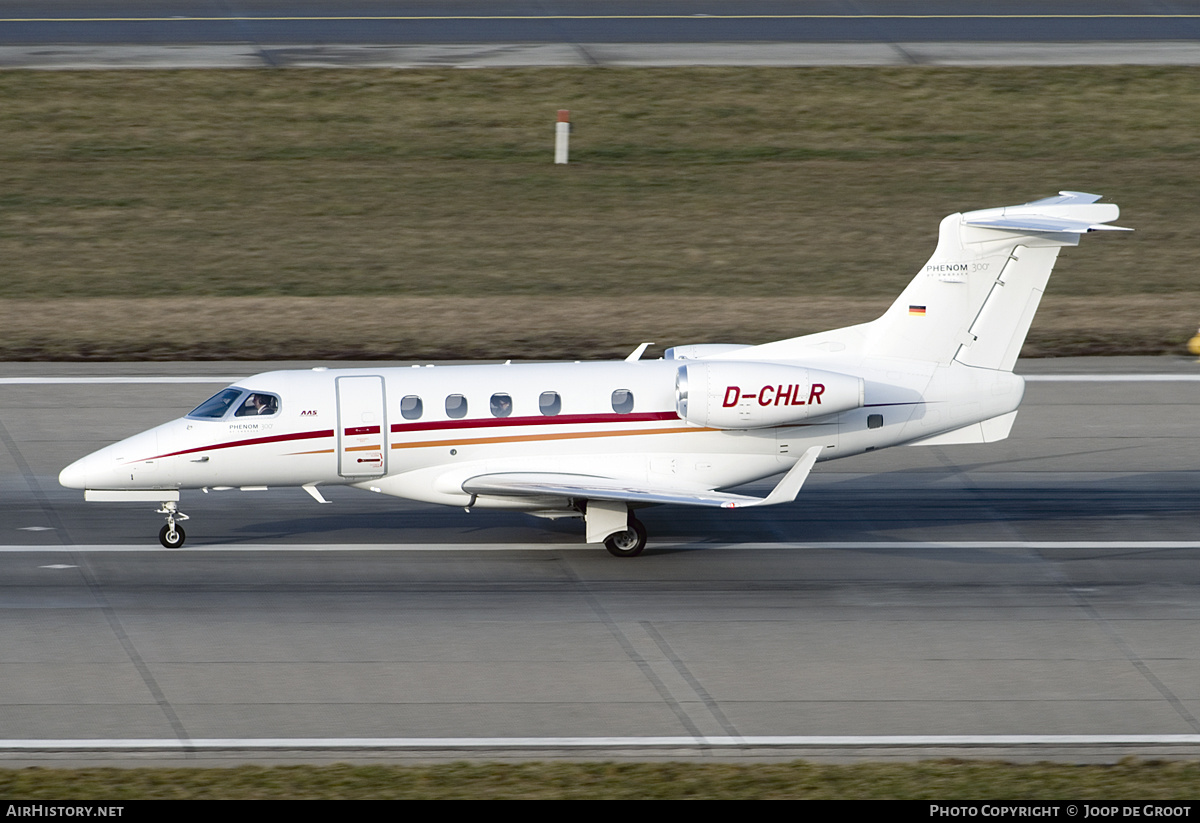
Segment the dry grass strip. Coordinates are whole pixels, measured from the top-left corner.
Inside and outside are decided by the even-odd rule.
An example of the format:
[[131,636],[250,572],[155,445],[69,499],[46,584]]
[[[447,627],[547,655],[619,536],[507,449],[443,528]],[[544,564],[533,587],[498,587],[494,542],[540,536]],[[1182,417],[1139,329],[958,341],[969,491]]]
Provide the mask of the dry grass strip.
[[[703,342],[763,342],[868,321],[886,309],[890,299],[838,297],[788,298],[647,295],[632,297],[551,297],[531,295],[500,297],[236,297],[44,299],[0,300],[0,357],[11,360],[340,359],[456,359],[461,358],[592,359],[624,356],[642,341],[655,341],[649,357],[670,345]],[[1200,318],[1200,294],[1067,297],[1050,294],[1045,299],[1025,348],[1024,356],[1182,353]]]

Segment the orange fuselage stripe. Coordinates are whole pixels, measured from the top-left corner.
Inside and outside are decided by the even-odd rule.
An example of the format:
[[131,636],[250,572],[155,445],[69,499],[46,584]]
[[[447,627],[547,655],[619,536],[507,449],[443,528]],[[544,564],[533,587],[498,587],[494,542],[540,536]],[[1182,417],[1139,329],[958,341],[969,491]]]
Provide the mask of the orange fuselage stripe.
[[[403,442],[391,444],[390,449],[404,449],[509,443],[611,437],[639,436],[720,431],[720,429],[708,427],[689,426],[681,427],[616,431],[595,431],[501,436]],[[292,452],[290,456],[335,453],[334,449],[312,450],[314,451]],[[378,450],[383,447],[378,445],[370,446],[346,447],[345,452]]]
[[632,436],[714,431],[718,429],[701,427],[678,427],[674,428],[646,429],[627,431],[603,431],[504,436],[464,439],[393,443],[390,448],[397,449],[505,443],[544,441],[587,438]]

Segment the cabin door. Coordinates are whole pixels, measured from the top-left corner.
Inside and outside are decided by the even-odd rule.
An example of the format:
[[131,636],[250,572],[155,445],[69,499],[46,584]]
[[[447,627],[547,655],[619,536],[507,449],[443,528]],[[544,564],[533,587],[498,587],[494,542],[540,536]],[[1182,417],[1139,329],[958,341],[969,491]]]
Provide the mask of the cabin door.
[[338,437],[339,475],[349,478],[367,478],[386,474],[388,438],[383,376],[339,376],[336,380],[338,412]]

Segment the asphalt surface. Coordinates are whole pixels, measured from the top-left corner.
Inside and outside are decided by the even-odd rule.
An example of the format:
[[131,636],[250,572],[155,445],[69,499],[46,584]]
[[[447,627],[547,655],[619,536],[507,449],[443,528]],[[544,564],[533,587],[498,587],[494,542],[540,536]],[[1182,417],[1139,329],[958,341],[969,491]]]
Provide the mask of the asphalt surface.
[[215,390],[216,383],[36,382],[45,377],[235,377],[267,368],[250,364],[5,364],[0,376],[0,762],[204,762],[486,757],[916,758],[943,755],[1084,760],[1200,754],[1200,465],[1200,365],[1183,358],[1023,362],[1031,381],[1011,439],[984,446],[901,448],[819,465],[794,505],[730,512],[664,507],[644,511],[651,547],[637,560],[620,560],[582,542],[579,523],[427,506],[334,488],[323,507],[297,489],[184,495],[189,540],[183,551],[160,550],[153,505],[93,504],[55,484],[57,469],[92,449],[182,413]]
[[768,0],[660,0],[634,3],[599,0],[530,3],[501,0],[401,0],[331,4],[293,0],[249,2],[188,2],[184,0],[102,0],[75,2],[0,0],[0,68],[89,69],[101,68],[428,67],[755,65],[780,66],[858,65],[863,66],[922,65],[972,66],[1125,64],[1200,65],[1200,0],[1146,3],[1119,0],[1098,6],[1074,0],[1034,3],[1011,0],[963,3],[959,0],[863,0],[851,2],[772,2]]
[[778,0],[651,0],[642,3],[607,0],[547,0],[535,3],[504,0],[361,0],[339,3],[286,0],[247,2],[189,2],[185,0],[109,0],[73,2],[3,0],[0,4],[0,43],[434,43],[583,42],[644,43],[763,42],[920,42],[943,41],[1008,42],[1180,40],[1200,38],[1200,2],[1189,0],[1152,3],[1116,0],[1102,4],[1065,0],[1032,3],[1019,0],[854,0],[850,2],[785,2]]
[[[3,364],[0,380],[0,760],[6,764],[580,757],[863,758],[958,756],[1085,760],[1200,754],[1200,528],[1200,366],[1182,359],[1026,362],[1035,376],[1010,441],[984,446],[901,448],[819,466],[795,505],[715,513],[667,507],[643,512],[652,545],[633,562],[582,544],[580,524],[432,507],[334,488],[322,507],[298,490],[184,496],[190,539],[182,552],[159,549],[154,506],[89,504],[54,482],[58,469],[84,453],[185,412],[227,379],[260,370],[251,364]],[[1031,3],[869,2],[360,2],[354,3],[0,2],[0,67],[70,68],[315,66],[1200,64],[1200,4],[1196,2]],[[69,382],[121,376],[213,377],[216,383]]]

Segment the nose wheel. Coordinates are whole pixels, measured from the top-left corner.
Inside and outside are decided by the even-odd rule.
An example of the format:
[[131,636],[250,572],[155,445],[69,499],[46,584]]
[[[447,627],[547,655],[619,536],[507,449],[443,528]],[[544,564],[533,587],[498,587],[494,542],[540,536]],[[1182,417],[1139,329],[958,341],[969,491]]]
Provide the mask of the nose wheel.
[[186,537],[185,532],[182,527],[176,524],[163,526],[159,533],[159,539],[161,544],[167,548],[178,548],[182,546]]
[[160,514],[165,514],[167,522],[159,532],[159,541],[164,547],[172,549],[180,548],[183,544],[186,536],[184,529],[177,524],[190,518],[178,510],[177,503],[173,501],[163,502],[161,509],[156,512]]

